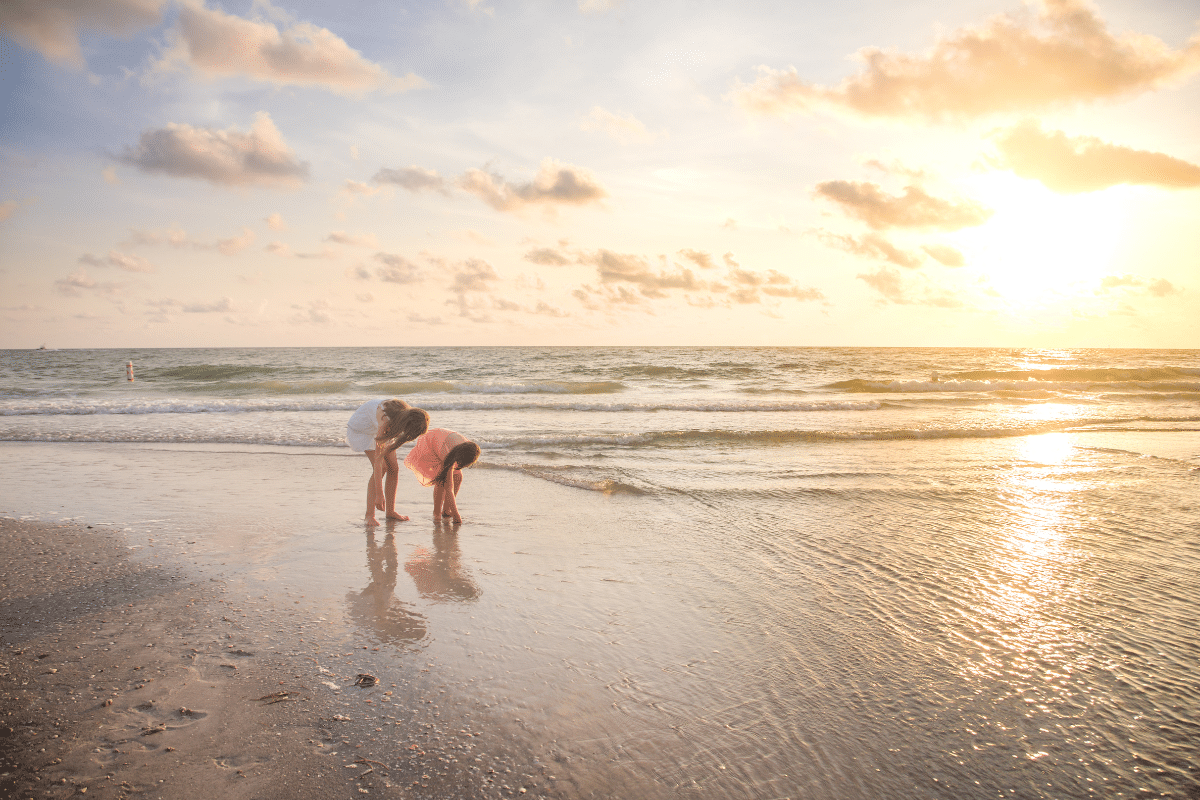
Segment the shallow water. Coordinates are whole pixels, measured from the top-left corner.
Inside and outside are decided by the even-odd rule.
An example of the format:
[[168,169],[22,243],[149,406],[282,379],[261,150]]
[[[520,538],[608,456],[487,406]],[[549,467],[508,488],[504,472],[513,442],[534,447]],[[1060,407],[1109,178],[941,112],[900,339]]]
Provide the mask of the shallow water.
[[[609,354],[574,368],[589,385],[620,381],[599,410],[559,408],[581,397],[519,392],[428,394],[435,422],[471,432],[486,444],[484,464],[468,472],[460,504],[467,521],[456,533],[427,519],[428,491],[402,482],[399,507],[415,519],[368,533],[359,522],[367,463],[335,443],[357,396],[348,391],[340,409],[10,415],[0,419],[13,440],[0,446],[0,514],[112,525],[125,532],[140,558],[183,555],[204,574],[222,578],[262,637],[281,648],[310,648],[315,664],[333,669],[351,652],[385,682],[431,669],[442,709],[469,709],[481,727],[552,769],[558,793],[570,797],[1192,797],[1200,793],[1194,742],[1200,739],[1200,605],[1194,585],[1200,570],[1200,436],[1195,399],[1161,396],[1186,390],[1195,364],[1179,354],[1076,354],[1071,381],[1051,372],[1033,400],[944,384],[965,351],[901,351],[883,365],[877,351],[852,353],[841,370],[805,351],[757,353],[724,388],[711,388],[739,367],[734,352],[644,352],[623,367]],[[734,410],[750,389],[780,393],[787,388],[838,409]],[[567,356],[527,354],[509,365],[519,381],[542,386],[565,375]],[[1005,382],[1015,355],[972,355]],[[66,391],[53,401],[102,406],[93,389]],[[456,366],[445,360],[414,377],[431,383]],[[821,388],[846,380],[877,382],[867,391]],[[848,407],[883,394],[895,405]],[[1068,359],[1059,352],[1042,357],[1043,368]],[[140,403],[161,402],[140,388]]]

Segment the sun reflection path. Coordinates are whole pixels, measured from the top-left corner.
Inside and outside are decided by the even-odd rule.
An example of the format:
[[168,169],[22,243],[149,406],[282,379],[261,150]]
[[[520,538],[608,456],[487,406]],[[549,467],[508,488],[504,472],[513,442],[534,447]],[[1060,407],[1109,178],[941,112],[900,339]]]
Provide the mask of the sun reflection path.
[[1078,567],[1083,557],[1072,541],[1086,521],[1073,513],[1074,495],[1087,485],[1075,477],[1079,470],[1088,470],[1087,465],[1075,463],[1078,453],[1070,433],[1053,433],[1021,438],[1015,464],[1007,471],[999,494],[1006,507],[1006,522],[991,533],[988,566],[981,578],[974,610],[986,641],[967,670],[978,677],[1001,681],[1036,702],[1047,703],[1070,694],[1069,677],[1087,656],[1087,631],[1074,623],[1064,609],[1074,607],[1086,589]]

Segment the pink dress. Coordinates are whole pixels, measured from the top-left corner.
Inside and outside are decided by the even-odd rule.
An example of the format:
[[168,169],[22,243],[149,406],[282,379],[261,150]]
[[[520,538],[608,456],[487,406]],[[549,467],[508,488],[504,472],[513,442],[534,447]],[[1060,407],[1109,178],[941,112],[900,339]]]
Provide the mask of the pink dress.
[[452,448],[467,441],[467,438],[456,432],[446,429],[432,428],[417,439],[403,463],[412,471],[423,486],[430,486],[441,470],[446,456]]

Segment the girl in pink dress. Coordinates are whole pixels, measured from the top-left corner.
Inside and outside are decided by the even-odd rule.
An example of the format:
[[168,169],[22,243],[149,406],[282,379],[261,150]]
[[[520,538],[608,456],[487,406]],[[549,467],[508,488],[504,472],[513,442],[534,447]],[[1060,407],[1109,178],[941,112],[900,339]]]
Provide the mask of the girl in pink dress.
[[462,470],[473,465],[479,459],[480,446],[458,433],[447,429],[433,428],[419,437],[403,463],[412,471],[422,485],[434,487],[434,518],[450,517],[454,523],[462,523],[456,502],[456,496],[462,482]]

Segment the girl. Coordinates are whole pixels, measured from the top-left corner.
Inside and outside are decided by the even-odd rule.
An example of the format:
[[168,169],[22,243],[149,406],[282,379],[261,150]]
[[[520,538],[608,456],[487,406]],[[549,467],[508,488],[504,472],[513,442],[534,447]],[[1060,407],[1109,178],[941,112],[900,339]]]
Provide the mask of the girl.
[[456,496],[462,482],[462,470],[473,465],[480,457],[480,448],[476,443],[451,430],[437,428],[429,430],[419,437],[404,462],[405,466],[412,470],[423,486],[434,486],[434,517],[439,520],[444,516],[450,517],[455,524],[463,522],[456,505]]
[[[365,403],[354,412],[347,425],[346,440],[352,451],[364,453],[372,463],[372,474],[368,482],[365,524],[373,526],[378,524],[375,515],[376,508],[385,511],[387,519],[405,521],[410,518],[395,512],[395,498],[398,480],[398,465],[395,452],[401,445],[418,437],[428,429],[429,416],[424,410],[411,407],[402,400],[378,398]],[[383,478],[386,473],[386,494]]]

